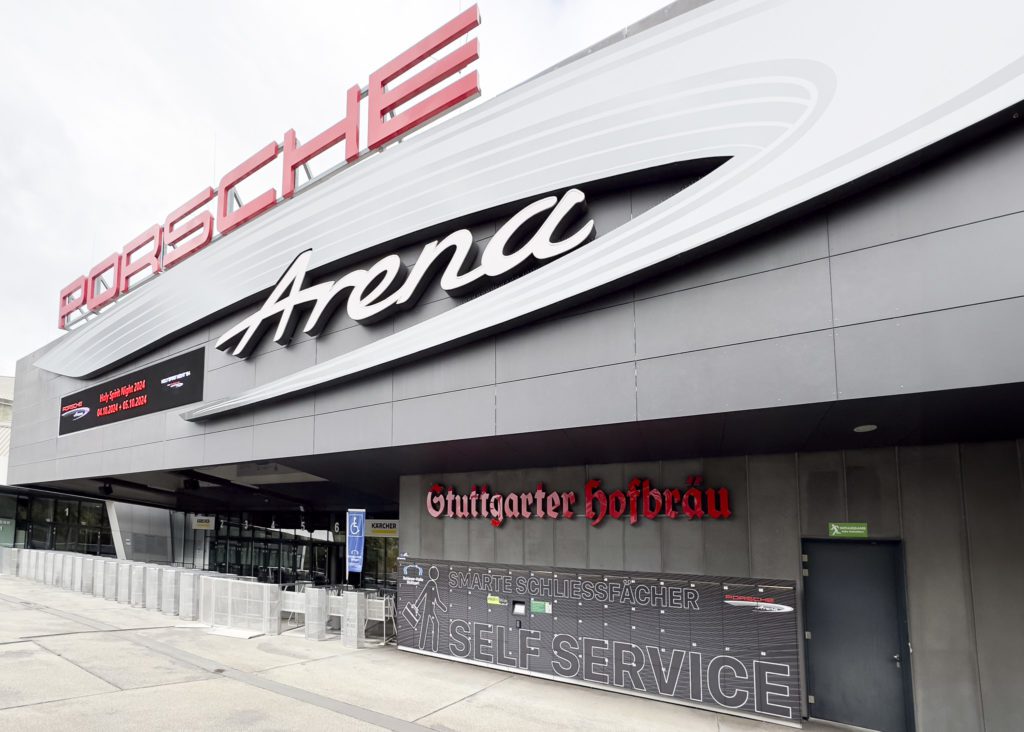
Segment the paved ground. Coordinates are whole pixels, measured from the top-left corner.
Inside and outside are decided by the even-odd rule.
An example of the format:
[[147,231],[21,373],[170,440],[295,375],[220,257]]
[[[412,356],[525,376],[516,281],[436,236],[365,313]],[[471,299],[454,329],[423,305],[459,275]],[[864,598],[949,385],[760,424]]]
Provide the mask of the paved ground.
[[[173,617],[0,575],[0,729],[9,730],[231,730],[394,730],[405,732],[480,730],[615,730],[719,732],[776,732],[780,727],[673,705],[399,652],[392,648],[344,649],[338,641],[313,642],[296,635],[242,639],[218,636]],[[808,724],[805,729],[831,729]]]

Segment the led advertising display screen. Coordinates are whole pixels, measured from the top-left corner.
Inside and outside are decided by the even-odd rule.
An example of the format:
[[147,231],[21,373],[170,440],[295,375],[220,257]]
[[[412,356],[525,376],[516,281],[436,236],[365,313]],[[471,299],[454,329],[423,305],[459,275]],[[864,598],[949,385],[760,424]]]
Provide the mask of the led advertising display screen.
[[196,349],[61,398],[59,421],[59,434],[64,435],[99,426],[201,401],[203,397],[204,349]]
[[684,704],[716,708],[791,724],[799,723],[802,682],[799,664],[796,590],[793,581],[527,567],[406,559],[399,565],[398,647],[552,679],[594,685]]

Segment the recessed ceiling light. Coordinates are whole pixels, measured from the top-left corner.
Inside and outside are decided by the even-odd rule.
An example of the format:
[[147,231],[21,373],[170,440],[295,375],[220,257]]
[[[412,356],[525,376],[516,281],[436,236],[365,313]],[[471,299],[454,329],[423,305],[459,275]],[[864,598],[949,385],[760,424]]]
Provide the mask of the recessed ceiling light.
[[875,431],[877,429],[877,425],[873,424],[864,424],[856,427],[852,430],[856,433],[866,433]]

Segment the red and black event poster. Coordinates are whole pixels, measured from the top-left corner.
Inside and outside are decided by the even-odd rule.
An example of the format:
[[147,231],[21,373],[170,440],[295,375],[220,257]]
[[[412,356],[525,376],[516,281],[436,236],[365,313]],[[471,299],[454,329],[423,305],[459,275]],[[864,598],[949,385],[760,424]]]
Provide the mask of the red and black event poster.
[[689,705],[703,706],[782,722],[799,723],[802,681],[799,667],[796,585],[789,581],[666,574],[521,567],[415,559],[400,561],[398,604],[398,647],[547,678],[589,684]]
[[129,373],[61,398],[59,421],[59,436],[188,404],[202,400],[205,349],[197,349]]

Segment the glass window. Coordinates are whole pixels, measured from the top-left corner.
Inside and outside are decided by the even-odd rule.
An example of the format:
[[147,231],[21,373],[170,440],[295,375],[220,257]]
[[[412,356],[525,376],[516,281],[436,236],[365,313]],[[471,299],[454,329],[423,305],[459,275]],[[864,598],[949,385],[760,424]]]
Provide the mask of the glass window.
[[80,505],[79,512],[79,521],[80,525],[88,528],[95,529],[101,528],[105,524],[106,518],[105,504],[88,502],[83,501]]
[[33,524],[47,524],[52,522],[54,507],[54,499],[33,497],[31,503],[31,520]]
[[62,524],[78,524],[79,518],[79,505],[78,501],[57,500],[56,505],[56,510],[55,523]]
[[19,524],[26,524],[29,520],[29,507],[30,501],[27,496],[19,496],[17,503],[17,519]]
[[52,548],[50,545],[50,532],[51,526],[45,523],[41,524],[33,523],[30,529],[30,548],[35,549],[43,549],[47,550]]

